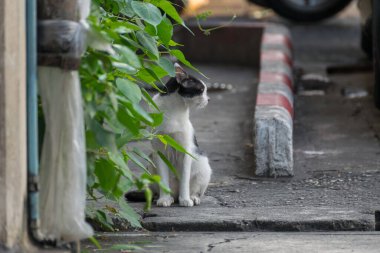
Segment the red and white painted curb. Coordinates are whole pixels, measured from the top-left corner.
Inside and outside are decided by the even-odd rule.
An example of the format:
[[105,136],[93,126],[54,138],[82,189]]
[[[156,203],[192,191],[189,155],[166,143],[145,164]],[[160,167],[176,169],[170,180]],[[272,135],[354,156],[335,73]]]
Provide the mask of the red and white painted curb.
[[292,45],[289,31],[284,26],[274,25],[268,25],[264,30],[261,47],[260,69],[260,73],[256,103],[254,127],[254,135],[256,167],[256,175],[261,176],[270,176],[274,177],[283,176],[293,176],[293,120],[294,116],[293,93],[294,88],[293,83],[293,70]]

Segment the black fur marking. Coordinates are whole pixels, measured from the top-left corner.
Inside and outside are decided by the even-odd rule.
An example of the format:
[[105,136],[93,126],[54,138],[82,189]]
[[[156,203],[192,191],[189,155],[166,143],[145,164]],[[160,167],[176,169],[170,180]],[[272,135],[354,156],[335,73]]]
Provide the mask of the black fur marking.
[[194,135],[193,141],[195,146],[196,147],[195,152],[200,155],[205,155],[205,152],[200,149],[199,146],[196,136]]
[[182,96],[183,97],[191,98],[193,97],[202,95],[205,89],[205,85],[202,83],[197,79],[191,76],[189,76],[189,77],[183,80],[181,84],[177,82],[176,78],[170,78],[168,82],[165,85],[165,93],[162,93],[159,95],[164,96],[169,95],[176,92],[178,89],[178,94]]
[[165,85],[165,93],[160,93],[161,96],[164,96],[169,95],[173,93],[178,90],[178,89],[180,86],[181,85],[177,82],[176,78],[170,78],[166,84]]
[[189,78],[184,79],[180,86],[178,93],[182,96],[185,97],[191,98],[195,96],[198,96],[203,94],[205,87],[199,80],[191,76],[187,77]]

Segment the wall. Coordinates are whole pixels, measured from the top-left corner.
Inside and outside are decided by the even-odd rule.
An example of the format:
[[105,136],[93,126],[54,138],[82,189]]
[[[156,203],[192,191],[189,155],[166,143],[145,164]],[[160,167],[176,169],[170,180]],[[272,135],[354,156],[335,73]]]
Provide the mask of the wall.
[[25,225],[24,213],[26,202],[26,177],[27,173],[26,164],[26,95],[25,44],[26,40],[25,35],[25,11],[24,0],[1,0],[0,3],[0,243],[0,247],[13,248],[20,243],[25,233],[24,225]]

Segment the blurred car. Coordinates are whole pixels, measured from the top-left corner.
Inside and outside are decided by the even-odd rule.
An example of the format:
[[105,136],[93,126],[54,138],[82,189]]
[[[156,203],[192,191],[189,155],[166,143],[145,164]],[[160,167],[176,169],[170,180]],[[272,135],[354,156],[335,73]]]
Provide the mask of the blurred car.
[[345,8],[352,0],[249,0],[250,2],[273,9],[276,13],[283,17],[295,21],[312,22],[319,21],[331,17],[339,12]]

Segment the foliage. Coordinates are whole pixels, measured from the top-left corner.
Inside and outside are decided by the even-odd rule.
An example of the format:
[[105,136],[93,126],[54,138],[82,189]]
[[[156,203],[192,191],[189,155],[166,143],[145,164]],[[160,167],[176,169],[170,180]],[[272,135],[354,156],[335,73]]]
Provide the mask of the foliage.
[[237,16],[235,15],[233,15],[229,21],[224,24],[217,26],[218,27],[206,28],[202,27],[200,21],[204,21],[212,15],[212,12],[210,11],[205,11],[207,12],[199,13],[196,17],[197,23],[199,30],[203,32],[203,34],[207,36],[211,34],[212,31],[222,28],[229,25],[235,20]]
[[[150,174],[145,165],[154,166],[149,156],[139,149],[132,147],[133,142],[157,139],[165,145],[169,145],[178,150],[185,151],[173,139],[168,136],[156,134],[155,128],[163,122],[163,115],[148,93],[141,84],[146,83],[159,90],[157,85],[164,76],[175,76],[174,66],[167,56],[171,56],[189,67],[193,68],[179,49],[174,47],[178,45],[172,38],[175,25],[186,26],[170,2],[166,0],[139,1],[135,0],[93,0],[91,15],[88,20],[92,31],[90,45],[82,60],[80,72],[85,108],[86,138],[88,167],[88,195],[93,199],[106,198],[119,203],[119,209],[107,206],[103,209],[89,210],[88,215],[100,223],[105,229],[112,230],[113,223],[108,214],[110,212],[128,219],[132,225],[139,227],[138,217],[125,201],[122,195],[133,187],[145,190],[147,201],[146,209],[150,208],[152,194],[148,186],[152,183],[160,183],[159,176]],[[136,175],[130,168],[132,163],[142,170],[141,176]],[[140,103],[146,103],[149,107],[149,111],[143,108]],[[165,163],[169,162],[163,157]]]

